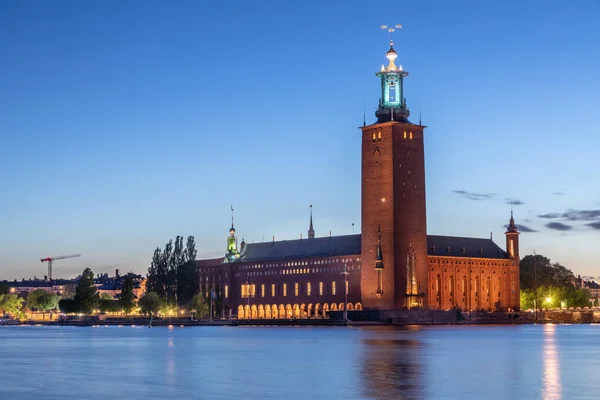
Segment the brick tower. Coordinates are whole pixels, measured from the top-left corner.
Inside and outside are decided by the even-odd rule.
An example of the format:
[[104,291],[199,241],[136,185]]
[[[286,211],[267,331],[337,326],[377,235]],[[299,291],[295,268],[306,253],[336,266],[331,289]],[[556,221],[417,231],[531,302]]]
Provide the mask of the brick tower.
[[411,123],[408,119],[410,114],[404,97],[403,80],[409,74],[400,66],[395,66],[396,52],[390,39],[390,49],[386,54],[389,64],[376,74],[381,80],[381,96],[376,114],[377,120],[375,124],[362,127],[362,234],[361,247],[362,259],[361,286],[363,307],[383,310],[422,307],[426,307],[427,279],[428,275],[427,246],[423,126]]

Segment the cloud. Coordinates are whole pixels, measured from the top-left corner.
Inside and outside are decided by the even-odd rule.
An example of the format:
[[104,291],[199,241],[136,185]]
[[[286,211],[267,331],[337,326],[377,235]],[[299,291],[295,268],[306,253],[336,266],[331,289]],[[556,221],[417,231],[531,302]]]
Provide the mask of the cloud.
[[587,224],[587,226],[589,226],[594,229],[599,230],[600,230],[600,221],[595,221],[597,222],[592,222]]
[[600,219],[600,209],[588,210],[574,210],[570,209],[563,213],[550,213],[546,214],[538,215],[539,218],[550,219],[564,219],[570,221],[592,221]]
[[[536,232],[538,231],[534,229],[524,225],[518,224],[516,224],[519,231],[522,232],[527,232],[529,233]],[[508,225],[504,225],[504,228],[507,229],[508,227]]]
[[561,196],[566,194],[563,192],[553,192],[552,194],[557,196]]
[[506,198],[504,199],[506,204],[517,206],[522,205],[526,204],[525,203],[517,199]]
[[453,190],[454,193],[459,194],[466,198],[470,200],[480,201],[481,200],[490,200],[495,195],[492,193],[478,193],[470,192],[462,190]]
[[571,226],[558,222],[551,222],[545,225],[545,226],[550,229],[554,230],[563,231],[569,231],[573,228]]

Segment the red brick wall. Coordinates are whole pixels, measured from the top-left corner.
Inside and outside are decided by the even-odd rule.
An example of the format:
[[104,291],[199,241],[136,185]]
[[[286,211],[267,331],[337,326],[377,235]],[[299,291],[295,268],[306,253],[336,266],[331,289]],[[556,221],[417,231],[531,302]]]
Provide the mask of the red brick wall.
[[[426,292],[427,272],[427,248],[423,127],[396,122],[387,122],[362,128],[362,221],[361,225],[362,237],[362,259],[361,288],[364,307],[383,309],[403,308],[406,304],[406,258],[408,250],[412,247],[416,255],[416,266],[419,291]],[[374,267],[379,225],[381,229],[381,243],[384,263],[383,296],[377,299],[377,274]]]
[[[518,261],[511,259],[493,259],[429,256],[429,304],[432,309],[447,310],[456,307],[466,310],[496,310],[496,303],[500,302],[500,310],[504,311],[510,308],[515,310],[519,310],[519,300]],[[511,282],[515,282],[515,291],[513,294]]]

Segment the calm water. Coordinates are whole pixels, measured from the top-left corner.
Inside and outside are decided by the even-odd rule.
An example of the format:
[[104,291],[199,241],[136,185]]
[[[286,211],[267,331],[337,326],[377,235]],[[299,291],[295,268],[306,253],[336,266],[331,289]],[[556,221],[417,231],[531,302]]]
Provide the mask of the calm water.
[[547,325],[542,326],[438,327],[399,329],[300,327],[207,327],[196,328],[90,327],[0,327],[0,399],[179,399],[503,399],[597,399],[600,394],[600,325]]

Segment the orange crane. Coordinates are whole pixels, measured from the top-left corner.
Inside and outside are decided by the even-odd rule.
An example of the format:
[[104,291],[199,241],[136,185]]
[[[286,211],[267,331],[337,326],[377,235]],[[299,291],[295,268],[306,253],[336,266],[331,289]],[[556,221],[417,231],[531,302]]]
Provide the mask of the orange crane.
[[73,254],[75,255],[67,255],[51,257],[43,258],[39,261],[44,262],[48,262],[48,280],[51,281],[52,279],[52,269],[53,261],[58,260],[72,258],[79,257],[82,255],[78,254]]

